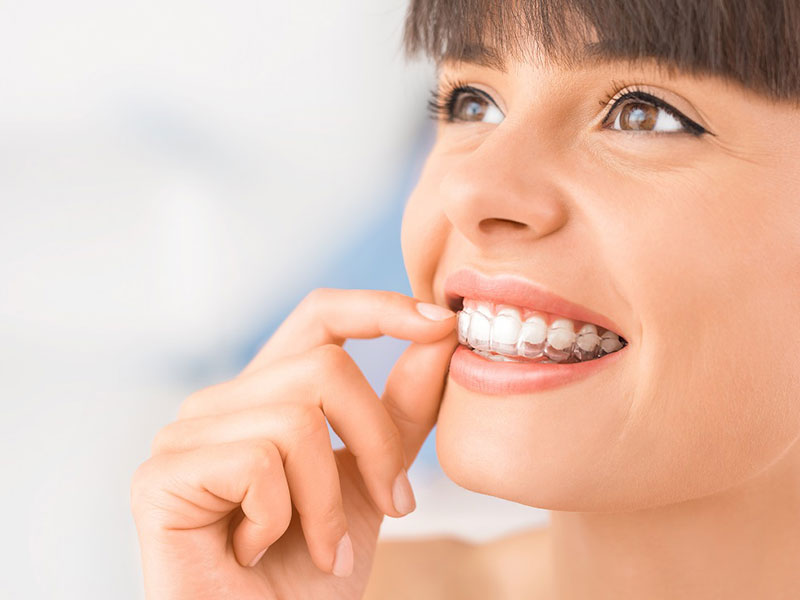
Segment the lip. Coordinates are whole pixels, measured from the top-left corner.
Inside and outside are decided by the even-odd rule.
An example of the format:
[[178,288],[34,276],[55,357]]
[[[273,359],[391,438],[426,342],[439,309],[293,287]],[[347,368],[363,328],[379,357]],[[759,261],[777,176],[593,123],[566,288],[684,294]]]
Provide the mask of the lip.
[[[447,276],[444,283],[445,301],[451,309],[457,309],[459,300],[465,298],[507,304],[562,316],[577,321],[592,323],[614,332],[630,343],[629,339],[617,324],[607,317],[588,308],[570,301],[539,285],[519,276],[506,274],[490,277],[471,269],[464,268],[454,272]],[[573,364],[588,364],[594,361]]]
[[628,346],[599,358],[583,362],[562,364],[554,363],[531,363],[496,362],[478,355],[464,345],[459,345],[451,358],[449,376],[455,383],[474,392],[491,395],[502,395],[537,392],[561,386],[590,376],[605,368],[617,363],[626,350]]

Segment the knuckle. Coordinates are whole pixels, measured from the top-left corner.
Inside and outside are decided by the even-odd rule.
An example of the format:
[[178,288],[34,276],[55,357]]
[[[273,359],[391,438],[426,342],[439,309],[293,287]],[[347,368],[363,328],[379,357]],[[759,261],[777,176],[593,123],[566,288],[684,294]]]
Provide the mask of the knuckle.
[[291,499],[286,499],[285,501],[278,504],[274,514],[274,520],[276,529],[279,533],[279,535],[283,535],[286,531],[290,527],[293,515],[293,505]]
[[325,417],[321,410],[315,405],[303,404],[295,404],[290,407],[292,412],[291,417],[293,436],[295,443],[304,441],[311,437],[318,435],[324,430],[327,436],[327,426]]
[[151,456],[154,457],[164,454],[181,450],[186,443],[190,441],[188,434],[188,429],[181,420],[171,422],[157,431],[153,438],[151,445]]
[[139,465],[132,475],[130,489],[130,501],[131,509],[134,515],[140,514],[147,503],[147,500],[152,491],[153,483],[153,477],[155,465],[153,459],[148,459]]
[[349,368],[350,358],[344,348],[337,344],[330,343],[319,346],[315,349],[316,365],[319,375],[329,375],[335,373],[339,373]]
[[377,290],[375,293],[376,302],[381,306],[382,312],[387,313],[401,308],[405,309],[405,303],[408,301],[409,297],[396,291],[386,290]]
[[213,405],[214,398],[224,395],[237,378],[231,380],[219,382],[200,389],[196,390],[188,395],[179,407],[177,416],[177,420],[184,420],[206,415],[208,407]]
[[269,441],[259,441],[253,445],[251,454],[252,464],[253,473],[266,473],[275,466],[276,458],[274,445]]
[[326,503],[318,513],[310,516],[310,518],[327,527],[344,532],[347,526],[346,518],[342,504],[338,499],[332,499],[330,502]]
[[320,307],[328,301],[331,295],[332,289],[322,287],[313,289],[305,296],[301,302],[301,306],[306,310],[310,310],[313,313],[319,310]]
[[150,449],[151,453],[151,456],[155,456],[167,451],[168,446],[167,441],[168,437],[169,437],[167,432],[171,425],[167,425],[167,426],[157,431],[152,441]]
[[184,400],[179,407],[177,415],[177,419],[186,419],[191,418],[195,415],[197,407],[200,403],[200,399],[204,394],[205,387],[204,389],[197,390],[189,394]]
[[390,455],[399,454],[402,459],[403,452],[401,435],[398,428],[393,424],[384,435],[382,435],[379,442],[380,446],[379,452],[384,455]]

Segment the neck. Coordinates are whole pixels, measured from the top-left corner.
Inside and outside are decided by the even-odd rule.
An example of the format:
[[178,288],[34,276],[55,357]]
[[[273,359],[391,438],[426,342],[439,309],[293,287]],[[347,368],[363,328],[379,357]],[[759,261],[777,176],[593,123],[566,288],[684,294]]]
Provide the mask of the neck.
[[626,513],[591,513],[551,511],[549,532],[551,556],[557,600],[632,598],[697,600],[713,598],[767,600],[800,596],[800,445],[795,444],[793,449],[754,478],[725,492],[666,506]]

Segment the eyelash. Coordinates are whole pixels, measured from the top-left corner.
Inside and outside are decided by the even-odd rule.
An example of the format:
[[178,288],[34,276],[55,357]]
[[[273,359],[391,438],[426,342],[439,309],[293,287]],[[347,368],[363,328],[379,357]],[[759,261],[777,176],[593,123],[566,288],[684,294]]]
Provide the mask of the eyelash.
[[[673,116],[686,128],[686,132],[698,137],[705,133],[710,133],[704,128],[661,99],[633,85],[621,96],[616,97],[624,84],[612,80],[613,88],[598,102],[602,106],[614,102],[604,117],[602,123],[604,127],[608,124],[609,115],[620,105],[627,100],[639,100],[661,109]],[[453,111],[456,102],[462,93],[471,93],[493,102],[490,96],[481,90],[470,86],[463,80],[458,79],[453,81],[445,80],[441,94],[437,88],[431,89],[427,107],[431,118],[451,123],[456,121]],[[649,135],[675,135],[671,132],[654,131]],[[637,135],[641,135],[634,132],[628,132]]]

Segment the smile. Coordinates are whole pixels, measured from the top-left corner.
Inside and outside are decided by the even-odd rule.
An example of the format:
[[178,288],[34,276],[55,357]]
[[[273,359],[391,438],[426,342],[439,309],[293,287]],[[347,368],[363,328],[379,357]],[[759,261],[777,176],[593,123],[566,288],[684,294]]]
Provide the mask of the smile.
[[620,329],[605,316],[568,301],[522,278],[505,276],[490,278],[471,270],[461,270],[449,276],[444,284],[447,304],[458,313],[458,346],[450,361],[450,375],[456,384],[479,393],[499,395],[541,391],[581,379],[616,363],[625,353],[628,341],[618,333]]
[[458,338],[460,343],[468,346],[480,355],[493,360],[523,362],[531,361],[561,363],[582,362],[599,358],[623,348],[628,343],[614,332],[592,323],[580,323],[568,318],[511,306],[465,299],[462,310],[458,312]]

